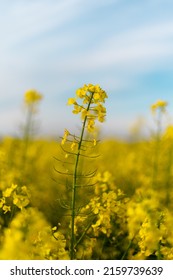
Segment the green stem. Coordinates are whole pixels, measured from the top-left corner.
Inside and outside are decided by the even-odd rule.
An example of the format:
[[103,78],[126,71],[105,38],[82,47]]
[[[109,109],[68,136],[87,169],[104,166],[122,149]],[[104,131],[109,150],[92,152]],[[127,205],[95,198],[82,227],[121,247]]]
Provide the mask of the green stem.
[[166,204],[168,208],[169,206],[171,201],[170,194],[171,181],[171,177],[172,161],[173,151],[173,147],[172,144],[168,152],[168,160],[166,172],[166,177],[165,175],[166,181],[166,185],[165,183],[166,189]]
[[[76,155],[75,165],[74,168],[73,179],[72,192],[71,209],[71,236],[70,253],[70,257],[72,261],[74,258],[75,237],[75,233],[74,228],[75,224],[76,208],[76,189],[78,173],[78,168],[80,155],[80,151],[84,135],[85,128],[87,119],[87,114],[84,119],[84,120],[78,145],[78,151]],[[91,93],[90,99],[87,108],[87,112],[89,111],[91,103],[93,97],[93,93]]]
[[24,130],[24,135],[23,137],[24,141],[23,156],[23,162],[22,160],[23,167],[23,171],[25,167],[27,153],[28,147],[29,142],[31,134],[32,120],[32,114],[33,116],[32,112],[33,108],[32,109],[33,105],[31,108],[28,108],[27,117],[26,124]]
[[152,179],[152,188],[157,188],[158,178],[158,174],[159,160],[159,156],[161,140],[161,111],[158,112],[157,127],[156,138],[155,142],[154,153],[153,170]]
[[124,260],[129,251],[130,248],[132,244],[134,237],[131,241],[130,239],[128,246],[126,250],[121,258],[121,260]]

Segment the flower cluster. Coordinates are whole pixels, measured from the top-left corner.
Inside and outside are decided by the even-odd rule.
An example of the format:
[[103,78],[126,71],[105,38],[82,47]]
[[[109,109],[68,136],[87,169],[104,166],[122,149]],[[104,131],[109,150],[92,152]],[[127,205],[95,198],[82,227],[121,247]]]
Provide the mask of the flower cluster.
[[29,89],[31,90],[27,90],[25,93],[24,100],[27,105],[33,104],[34,103],[38,103],[42,98],[42,96],[37,90],[33,89]]
[[[88,224],[92,223],[91,224],[87,231],[87,237],[79,247],[79,253],[77,250],[77,256],[81,254],[82,248],[83,246],[83,253],[85,246],[85,242],[89,240],[89,235],[92,244],[95,244],[95,247],[99,246],[99,239],[101,243],[103,237],[108,240],[109,238],[114,244],[114,241],[122,238],[124,232],[125,236],[126,228],[126,205],[128,200],[120,189],[118,189],[112,181],[111,175],[108,171],[103,174],[98,173],[98,181],[95,187],[95,193],[97,193],[90,201],[86,206],[81,209],[80,215],[75,218],[75,232],[77,236],[80,236],[81,232],[85,232]],[[113,255],[118,253],[115,249]],[[96,248],[92,248],[93,253]],[[103,248],[106,245],[102,244]],[[113,245],[109,244],[110,248]],[[126,242],[124,239],[124,246]],[[89,257],[92,258],[92,256]]]
[[0,199],[0,208],[3,210],[4,214],[11,211],[13,205],[14,207],[14,204],[18,208],[22,210],[25,207],[30,203],[30,194],[26,186],[19,187],[15,184],[12,184],[11,187],[9,187],[2,191],[2,196]]
[[51,227],[47,221],[42,213],[35,208],[30,207],[18,213],[13,219],[8,228],[4,229],[4,235],[2,241],[0,253],[0,260],[4,259],[23,260],[27,259],[34,260],[38,260],[43,259],[48,260],[67,259],[69,258],[68,253],[65,248],[66,246],[66,242],[64,237],[62,233],[59,233],[56,239],[53,237]]
[[76,93],[76,97],[74,98],[69,98],[67,104],[70,105],[74,105],[74,108],[72,112],[75,114],[81,114],[81,118],[84,122],[85,119],[87,123],[87,128],[88,132],[93,132],[95,129],[95,121],[97,120],[100,122],[104,122],[105,120],[106,113],[106,109],[103,104],[104,102],[105,104],[105,99],[108,97],[105,91],[98,85],[87,84],[89,85],[85,85],[77,90]]
[[37,112],[37,107],[38,103],[42,100],[43,97],[37,90],[33,89],[29,89],[31,90],[27,90],[24,95],[24,102],[27,107],[31,113],[33,113]]
[[167,102],[162,100],[158,100],[158,101],[151,105],[151,110],[154,114],[156,111],[157,110],[159,110],[164,113],[166,110],[166,106],[169,104]]

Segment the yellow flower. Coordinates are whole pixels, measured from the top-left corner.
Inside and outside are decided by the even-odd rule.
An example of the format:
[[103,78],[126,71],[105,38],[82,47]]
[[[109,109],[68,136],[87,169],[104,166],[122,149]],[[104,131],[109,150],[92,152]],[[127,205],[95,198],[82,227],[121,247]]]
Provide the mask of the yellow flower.
[[13,192],[12,188],[7,188],[7,189],[3,191],[3,196],[6,197],[10,197],[12,192]]
[[41,94],[36,90],[35,89],[31,89],[26,91],[24,96],[24,100],[27,105],[30,105],[38,102],[43,98]]
[[95,128],[95,123],[93,119],[90,119],[88,122],[87,129],[89,132],[93,132]]
[[68,136],[70,133],[66,128],[64,132],[64,137],[68,137]]
[[6,205],[5,204],[2,208],[4,212],[5,215],[6,213],[11,211],[11,207]]
[[106,114],[106,109],[102,104],[98,104],[95,108],[95,110],[99,113],[97,114],[102,113]]
[[74,104],[74,110],[72,112],[73,114],[77,114],[81,112],[82,108],[82,107],[77,104]]
[[98,100],[100,98],[100,94],[96,92],[95,94],[94,92],[94,96],[93,96],[95,100]]
[[13,190],[17,188],[17,185],[12,184],[12,186],[11,187],[6,189],[6,190],[3,191],[3,196],[6,197],[10,197],[13,191]]
[[75,147],[76,149],[77,143],[73,142],[71,145],[71,150],[74,151]]
[[70,134],[68,130],[66,129],[65,129],[63,138],[62,139],[61,144],[64,145],[67,139],[67,138],[69,135]]
[[93,139],[93,145],[96,146],[97,144],[97,143],[96,139]]
[[18,194],[15,192],[14,191],[13,198],[13,204],[15,204],[18,208],[22,209],[27,206],[30,202],[29,197],[30,199],[30,194],[26,186],[22,186],[20,192],[20,194]]
[[3,197],[4,198],[0,198],[0,208],[2,208],[5,203],[5,198]]
[[95,86],[91,84],[89,84],[87,89],[88,89],[89,92],[94,93],[95,91]]
[[57,231],[57,226],[54,226],[52,229],[52,231]]
[[100,122],[104,122],[105,120],[105,115],[103,114],[99,114],[98,117],[98,121]]
[[159,100],[151,106],[151,110],[154,114],[156,110],[159,109],[163,112],[165,112],[166,108],[166,106],[169,104],[167,102],[162,100]]
[[22,209],[27,206],[30,202],[27,196],[14,194],[13,199],[13,204],[15,204],[18,208]]
[[81,88],[76,91],[76,95],[80,98],[82,98],[87,94],[86,90],[85,90],[82,88]]
[[69,98],[67,104],[68,105],[76,104],[76,99],[74,98]]

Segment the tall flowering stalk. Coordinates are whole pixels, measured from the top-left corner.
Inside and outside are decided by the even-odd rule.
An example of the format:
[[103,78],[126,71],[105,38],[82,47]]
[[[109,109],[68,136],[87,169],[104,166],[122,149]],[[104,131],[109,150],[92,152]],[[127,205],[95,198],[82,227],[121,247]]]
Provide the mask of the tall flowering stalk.
[[39,103],[42,99],[43,97],[37,90],[33,89],[30,89],[26,91],[24,95],[24,104],[26,108],[27,112],[26,122],[24,128],[24,132],[23,136],[24,142],[23,161],[23,166],[25,165],[27,149],[28,149],[28,144],[31,137],[33,125],[33,117],[36,113],[37,111],[37,107]]
[[34,89],[29,89],[31,90],[27,90],[24,95],[24,101],[27,111],[27,118],[24,133],[24,137],[26,141],[29,139],[31,133],[32,127],[32,121],[33,115],[37,112],[37,108],[38,104],[42,99],[43,97],[39,92]]
[[162,117],[166,112],[166,108],[168,104],[166,101],[163,100],[159,100],[151,106],[151,110],[155,119],[157,131],[156,130],[155,141],[154,153],[153,162],[153,166],[152,183],[152,187],[157,187],[158,180],[157,175],[158,177],[159,159],[161,141],[162,125]]
[[[75,250],[77,242],[75,236],[75,218],[79,213],[76,207],[76,199],[77,189],[81,184],[81,180],[89,180],[96,174],[96,170],[86,173],[83,171],[79,170],[80,157],[94,158],[95,156],[88,155],[88,150],[92,147],[96,146],[97,142],[94,137],[85,140],[85,132],[91,135],[95,132],[95,128],[96,121],[103,122],[105,121],[106,109],[103,105],[107,96],[106,92],[98,85],[87,84],[80,88],[76,92],[76,97],[68,99],[68,105],[73,105],[73,114],[80,114],[82,121],[82,126],[80,136],[76,136],[72,134],[67,130],[65,130],[61,143],[62,147],[66,142],[70,143],[70,151],[63,148],[66,154],[66,159],[70,155],[74,155],[74,160],[73,169],[72,173],[64,172],[58,172],[68,175],[72,175],[71,201],[70,209],[71,213],[71,223],[70,258],[74,260],[75,254]],[[85,181],[85,185],[89,185],[89,183]]]

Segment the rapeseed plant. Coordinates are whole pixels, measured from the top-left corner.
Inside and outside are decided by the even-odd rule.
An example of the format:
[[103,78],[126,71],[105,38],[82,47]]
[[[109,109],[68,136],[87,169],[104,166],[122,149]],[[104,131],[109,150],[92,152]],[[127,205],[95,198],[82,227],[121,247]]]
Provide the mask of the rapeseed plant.
[[27,90],[24,95],[24,104],[26,108],[27,112],[27,117],[24,129],[24,138],[27,142],[32,134],[33,130],[33,117],[35,113],[36,115],[38,108],[37,110],[39,102],[42,100],[43,96],[37,91],[33,89],[30,90]]
[[106,109],[103,105],[107,96],[106,92],[98,85],[87,84],[80,88],[76,92],[76,97],[68,99],[68,105],[73,105],[73,114],[80,114],[82,122],[82,126],[80,135],[78,136],[71,134],[66,128],[61,143],[62,147],[66,142],[70,143],[70,149],[68,150],[63,149],[65,153],[65,158],[68,158],[69,155],[72,155],[74,159],[74,168],[71,174],[68,170],[64,172],[58,171],[59,173],[72,176],[71,199],[71,203],[70,207],[71,213],[71,223],[70,252],[70,258],[73,259],[75,258],[76,244],[77,241],[75,237],[75,220],[81,210],[76,208],[76,193],[79,186],[84,185],[91,185],[93,184],[88,182],[91,180],[96,173],[96,170],[87,172],[85,174],[84,170],[80,171],[80,158],[92,158],[96,156],[90,156],[88,151],[92,146],[96,146],[96,139],[85,139],[85,131],[91,134],[95,131],[96,127],[96,121],[104,122],[106,114]]
[[164,116],[166,112],[166,108],[168,104],[167,102],[162,100],[159,100],[151,106],[151,110],[153,114],[156,125],[156,132],[154,136],[153,143],[154,145],[153,150],[154,148],[153,155],[153,165],[152,172],[153,170],[152,177],[152,187],[153,187],[157,188],[158,182],[159,164],[160,155],[161,147],[162,129],[163,114]]
[[23,152],[23,160],[22,164],[23,166],[23,170],[25,169],[25,165],[27,156],[28,146],[33,134],[34,127],[33,123],[34,119],[34,115],[37,113],[38,107],[39,102],[42,100],[43,96],[43,95],[38,92],[38,91],[34,89],[29,89],[31,90],[27,90],[24,95],[24,103],[26,110],[26,115],[27,113],[26,120],[26,121],[24,125],[23,140],[24,145]]

